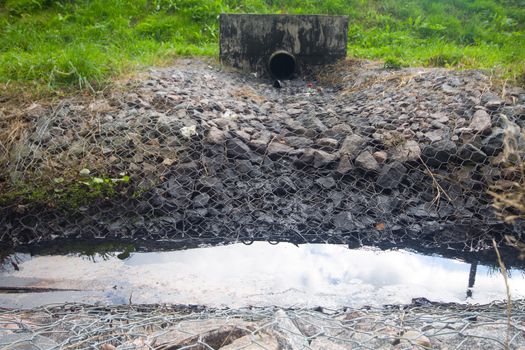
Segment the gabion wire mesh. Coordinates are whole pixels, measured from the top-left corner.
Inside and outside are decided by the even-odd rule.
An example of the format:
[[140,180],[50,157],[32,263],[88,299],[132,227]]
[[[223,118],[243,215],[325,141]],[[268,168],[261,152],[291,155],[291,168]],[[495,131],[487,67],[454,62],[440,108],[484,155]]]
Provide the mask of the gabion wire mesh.
[[405,306],[394,306],[381,309],[301,310],[270,308],[263,309],[249,308],[234,310],[212,310],[194,307],[128,305],[121,307],[111,307],[76,304],[52,305],[32,310],[0,310],[0,348],[7,349],[33,348],[48,349],[247,349],[476,349],[501,349],[507,345],[514,350],[525,346],[524,329],[524,304],[515,301],[509,323],[506,314],[506,305],[497,303],[482,306],[438,305],[422,299]]
[[507,224],[494,214],[488,189],[493,186],[513,192],[523,175],[503,157],[505,132],[513,133],[522,147],[521,133],[525,118],[525,92],[518,88],[495,89],[489,76],[479,71],[454,72],[442,69],[405,69],[393,72],[368,63],[349,62],[313,73],[312,77],[285,82],[281,89],[253,76],[230,72],[202,62],[178,61],[173,67],[151,70],[138,81],[93,99],[68,98],[54,104],[35,103],[17,108],[8,104],[1,110],[0,165],[0,240],[15,246],[58,238],[117,238],[167,240],[182,238],[244,240],[291,240],[297,242],[396,242],[411,239],[436,245],[458,243],[466,249],[482,248],[485,239],[511,233],[520,239],[523,221]]
[[[494,213],[489,188],[498,193],[518,193],[524,181],[520,165],[524,158],[525,90],[517,88],[497,88],[486,74],[478,71],[455,72],[442,69],[405,69],[391,72],[365,62],[348,62],[312,73],[311,77],[278,84],[279,88],[266,81],[195,61],[178,61],[173,67],[150,70],[143,78],[94,98],[66,98],[57,103],[38,102],[17,106],[9,102],[0,107],[0,242],[15,246],[68,238],[187,242],[191,244],[262,240],[277,241],[343,243],[353,246],[368,243],[401,247],[415,241],[427,248],[478,250],[490,240],[508,234],[522,240],[523,220],[508,223]],[[126,307],[70,304],[27,310],[0,309],[0,348],[173,349],[244,349],[453,348],[463,349],[525,347],[523,301],[514,301],[509,325],[504,303],[481,306],[439,305],[420,299],[411,305],[359,310],[300,310],[264,309],[212,310],[200,307],[130,305]],[[505,149],[505,138],[512,137],[517,156],[509,157]],[[517,215],[513,205],[497,207],[506,215]]]

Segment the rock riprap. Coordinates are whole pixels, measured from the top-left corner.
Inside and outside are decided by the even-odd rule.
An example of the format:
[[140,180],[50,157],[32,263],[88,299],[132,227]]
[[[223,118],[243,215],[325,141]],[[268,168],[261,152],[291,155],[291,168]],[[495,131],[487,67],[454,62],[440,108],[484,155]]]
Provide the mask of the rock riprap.
[[[131,178],[115,195],[97,198],[67,210],[51,205],[12,201],[1,204],[0,229],[2,241],[20,244],[60,237],[176,239],[182,238],[271,239],[344,242],[426,238],[434,242],[462,242],[469,247],[477,245],[480,237],[520,231],[521,223],[506,226],[494,215],[488,190],[490,186],[513,181],[518,174],[507,168],[501,157],[505,129],[525,127],[525,92],[518,88],[508,89],[505,96],[490,90],[489,77],[478,71],[453,71],[442,69],[408,69],[389,71],[370,63],[358,63],[335,69],[330,74],[338,78],[331,84],[300,79],[286,82],[280,90],[253,76],[227,71],[196,61],[178,61],[173,67],[150,70],[144,80],[130,83],[126,89],[96,100],[66,99],[48,108],[34,104],[19,112],[18,117],[27,122],[26,129],[3,156],[0,184],[6,189],[37,176],[69,179],[83,169],[88,179],[78,180],[78,187],[95,178]],[[4,126],[9,127],[10,110],[3,110]]]

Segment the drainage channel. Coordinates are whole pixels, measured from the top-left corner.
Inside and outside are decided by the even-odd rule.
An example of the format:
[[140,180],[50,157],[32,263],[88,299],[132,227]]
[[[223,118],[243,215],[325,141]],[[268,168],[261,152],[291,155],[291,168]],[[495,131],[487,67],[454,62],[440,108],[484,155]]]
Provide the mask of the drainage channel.
[[[194,304],[215,307],[273,306],[306,308],[315,307],[336,308],[392,305],[413,303],[415,298],[421,302],[487,303],[505,299],[505,286],[498,268],[435,256],[423,255],[406,250],[394,250],[382,251],[371,247],[349,249],[341,245],[313,244],[296,245],[285,243],[274,245],[264,242],[256,242],[250,245],[238,244],[164,252],[149,252],[96,254],[89,257],[71,254],[67,255],[33,256],[23,253],[13,254],[4,261],[0,276],[0,307],[30,308],[53,303],[76,302],[110,304]],[[525,298],[525,276],[522,270],[511,270],[509,281],[513,298]]]

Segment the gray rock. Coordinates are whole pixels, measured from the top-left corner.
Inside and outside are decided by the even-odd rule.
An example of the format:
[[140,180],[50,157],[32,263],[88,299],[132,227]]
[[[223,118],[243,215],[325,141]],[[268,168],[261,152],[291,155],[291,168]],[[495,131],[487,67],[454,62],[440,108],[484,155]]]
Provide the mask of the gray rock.
[[161,216],[157,218],[154,219],[157,220],[160,222],[166,223],[174,225],[180,222],[184,219],[184,216],[182,214],[175,212],[170,212],[170,215],[168,216]]
[[[231,319],[227,320],[219,318],[210,318],[208,319],[198,320],[195,322],[187,322],[174,326],[169,327],[153,334],[154,342],[155,346],[160,349],[165,348],[194,348],[194,345],[200,342],[208,344],[208,346],[214,349],[237,349],[241,348],[246,349],[255,349],[255,347],[250,348],[244,347],[253,343],[249,330],[256,326],[256,323],[245,321],[238,319]],[[237,340],[244,339],[245,335],[247,339],[246,343],[236,343]],[[226,339],[231,343],[228,345],[224,344]],[[256,335],[254,339],[260,339]],[[130,350],[130,347],[125,348]],[[142,349],[146,347],[139,347]]]
[[316,141],[316,143],[319,147],[320,146],[325,149],[332,150],[336,150],[338,146],[339,142],[335,139],[331,138],[321,138]]
[[365,170],[372,171],[376,171],[380,168],[378,163],[371,153],[367,151],[361,152],[355,161],[356,166]]
[[428,349],[432,348],[432,345],[428,337],[418,331],[414,330],[407,330],[400,338],[400,344],[401,348],[410,348],[414,346],[421,347]]
[[294,147],[297,148],[304,148],[309,147],[315,143],[310,139],[305,137],[297,136],[285,136],[284,140],[288,146]]
[[328,338],[323,338],[319,337],[312,340],[309,347],[312,349],[333,350],[347,350],[348,348],[348,343],[343,341],[339,341],[342,343],[338,343],[336,340],[332,340]]
[[506,90],[508,96],[509,95],[517,97],[522,94],[525,94],[525,89],[524,89],[520,87],[511,87]]
[[251,151],[249,147],[239,139],[229,139],[226,144],[227,146],[227,153],[229,157],[241,159],[249,159],[251,156]]
[[431,116],[434,120],[435,121],[442,124],[446,124],[449,122],[449,118],[448,115],[442,112],[438,112],[440,113],[436,113]]
[[317,150],[309,148],[307,148],[300,157],[297,161],[299,164],[312,165],[312,162],[314,167],[319,168],[326,166],[333,162],[337,161],[337,156],[321,150]]
[[483,104],[485,104],[491,101],[496,101],[500,100],[499,96],[494,93],[490,91],[487,91],[482,94],[480,102]]
[[[229,120],[235,121],[239,119],[239,115],[234,112],[235,111],[229,110],[227,110],[222,114],[222,118]],[[242,112],[239,110],[237,110],[237,112]]]
[[261,212],[256,212],[255,215],[257,216],[257,220],[255,220],[259,223],[268,224],[266,225],[271,225],[275,223],[275,220],[273,216],[269,214]]
[[306,148],[303,152],[303,153],[299,158],[297,161],[298,164],[310,165],[311,164],[314,162],[315,150],[311,148]]
[[298,121],[294,119],[290,118],[289,118],[285,120],[285,125],[286,123],[287,128],[296,134],[300,134],[301,135],[306,133],[306,127]]
[[504,103],[505,102],[498,98],[496,99],[492,99],[488,101],[485,103],[485,107],[490,110],[496,110],[501,107]]
[[[189,161],[189,162],[177,164],[175,168],[174,167],[174,172],[179,175],[187,175],[192,176],[197,175],[200,169],[200,165],[198,162],[194,161]],[[145,168],[147,163],[144,163],[143,166]]]
[[207,142],[211,143],[212,144],[223,144],[227,138],[228,136],[228,132],[222,131],[215,127],[211,127],[206,138]]
[[291,108],[286,111],[290,116],[296,116],[301,114],[304,113],[304,110],[295,108]]
[[222,182],[219,178],[211,176],[212,177],[203,177],[199,179],[199,183],[203,186],[207,188],[213,189],[218,191],[222,190],[224,186]]
[[236,350],[240,349],[247,350],[254,350],[265,349],[270,350],[291,349],[289,343],[279,335],[272,332],[268,332],[264,330],[257,332],[253,335],[246,336],[236,339],[232,342],[224,346],[219,347],[222,350]]
[[375,204],[379,210],[383,213],[390,213],[394,210],[398,209],[400,202],[400,201],[397,197],[385,195],[378,195],[375,199]]
[[330,176],[326,176],[328,177],[323,177],[319,178],[315,181],[316,183],[325,189],[331,189],[335,187],[336,185],[336,181]]
[[373,156],[379,164],[381,164],[385,163],[388,158],[388,156],[386,152],[384,151],[377,151],[373,153]]
[[447,129],[447,127],[446,125],[435,120],[432,120],[430,124],[432,128],[437,129],[443,129],[443,130]]
[[443,84],[442,87],[442,89],[445,93],[450,94],[457,94],[459,92],[458,89],[457,89],[453,87],[448,84]]
[[319,118],[313,116],[309,116],[300,118],[302,124],[305,128],[317,132],[315,133],[320,133],[325,131],[328,129],[322,122]]
[[469,143],[464,145],[459,148],[458,153],[459,158],[463,161],[468,161],[476,163],[482,163],[488,160],[487,154],[486,154],[480,149],[473,145]]
[[275,141],[269,144],[267,148],[266,152],[269,157],[273,159],[276,159],[283,156],[288,155],[295,153],[296,153],[295,149],[285,144]]
[[491,124],[491,120],[490,116],[486,111],[482,110],[477,110],[474,114],[472,119],[469,125],[469,128],[478,133],[482,133],[486,132],[490,130],[492,126]]
[[284,348],[288,348],[292,350],[296,350],[307,349],[309,345],[307,337],[300,331],[292,320],[288,316],[284,310],[278,310],[275,314],[275,329],[284,336],[282,337],[288,341],[288,347],[282,347]]
[[435,130],[425,133],[425,137],[431,142],[435,142],[440,141],[442,140],[444,135],[444,131],[440,129],[436,130]]
[[224,106],[221,102],[211,101],[210,100],[209,106],[214,110],[216,110],[220,112],[225,112],[226,110]]
[[313,145],[313,141],[311,139],[303,137],[295,136],[289,136],[285,137],[286,144],[287,144],[292,147],[299,148],[305,148],[310,146]]
[[132,157],[132,161],[136,163],[142,163],[144,160],[144,155],[141,153],[137,153]]
[[274,191],[275,194],[280,195],[284,195],[290,193],[294,193],[297,191],[297,187],[290,177],[280,177],[277,182],[277,186]]
[[352,170],[352,165],[348,155],[343,155],[340,159],[338,166],[336,170],[339,173],[343,175],[346,174]]
[[216,126],[222,130],[228,131],[229,130],[234,130],[238,128],[238,126],[236,122],[232,120],[224,118],[220,117],[222,118],[217,118],[212,120],[213,124],[214,122]]
[[346,137],[343,142],[340,148],[339,153],[342,155],[348,155],[352,160],[357,155],[357,151],[366,143],[366,140],[362,137],[356,134],[351,134]]
[[427,165],[435,167],[439,167],[446,164],[454,159],[456,155],[457,151],[457,147],[455,143],[449,140],[444,140],[435,142],[427,146],[423,149],[422,156],[423,159]]
[[0,348],[8,348],[14,350],[46,350],[51,349],[58,348],[58,344],[49,338],[38,335],[34,335],[30,333],[13,333],[15,334],[0,335]]
[[353,215],[349,212],[344,211],[333,216],[332,221],[335,227],[339,229],[351,229],[354,225],[354,220]]
[[503,151],[504,145],[504,141],[505,133],[503,129],[499,128],[493,128],[491,135],[486,138],[482,141],[482,151],[489,156],[494,156],[498,154]]
[[335,207],[339,207],[343,201],[345,197],[345,193],[341,192],[336,189],[334,190],[329,192],[328,195],[334,206]]
[[417,206],[408,208],[406,211],[406,214],[418,218],[437,218],[438,216],[435,210],[435,207],[428,203],[424,203]]
[[463,84],[462,83],[461,80],[457,77],[452,77],[448,79],[448,84],[453,87],[458,87]]
[[399,162],[395,161],[383,167],[380,172],[376,182],[379,186],[385,189],[393,189],[398,187],[403,180],[408,170]]
[[414,161],[418,161],[421,155],[421,150],[419,144],[413,140],[409,140],[399,145],[392,150],[392,159],[401,162]]
[[150,174],[154,173],[157,169],[157,167],[155,165],[145,162],[141,164],[142,170],[146,173]]
[[510,109],[508,115],[508,116],[522,119],[525,118],[525,105],[522,104],[514,106],[508,108]]
[[241,173],[248,173],[254,168],[252,164],[249,160],[242,160],[240,159],[235,161],[237,171],[238,171]]
[[127,147],[129,144],[129,139],[125,137],[115,137],[111,139],[111,143],[112,147],[118,148],[123,147]]
[[334,137],[336,136],[341,139],[348,135],[352,134],[353,130],[351,126],[347,124],[342,123],[334,125],[331,129],[330,129],[325,132],[325,133],[329,133],[327,132],[330,131],[331,136]]
[[254,134],[251,139],[249,143],[249,145],[259,152],[265,152],[267,146],[271,140],[272,140],[273,136],[270,132],[267,131]]
[[210,200],[210,195],[209,195],[206,193],[202,193],[198,195],[192,200],[193,206],[195,208],[203,208],[207,206]]

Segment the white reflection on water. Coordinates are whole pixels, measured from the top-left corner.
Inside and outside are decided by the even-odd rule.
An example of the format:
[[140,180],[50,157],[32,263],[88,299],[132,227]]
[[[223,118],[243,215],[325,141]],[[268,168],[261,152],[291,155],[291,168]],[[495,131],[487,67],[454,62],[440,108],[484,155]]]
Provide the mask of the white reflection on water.
[[[100,291],[104,292],[104,302],[115,303],[126,303],[132,291],[134,303],[174,303],[237,307],[249,305],[265,306],[269,305],[307,307],[321,306],[335,308],[344,306],[359,307],[366,305],[375,306],[410,303],[412,298],[424,297],[433,301],[486,303],[506,298],[502,276],[497,273],[489,273],[489,267],[478,266],[472,298],[466,298],[470,264],[445,258],[426,256],[404,251],[351,250],[339,245],[319,245],[315,244],[296,246],[289,244],[271,245],[260,241],[248,246],[243,244],[157,253],[135,253],[125,261],[114,259],[94,262],[76,256],[50,256],[36,257],[21,264],[19,271],[0,274],[0,278],[11,281],[23,281],[28,278],[36,278],[38,282],[32,282],[31,286],[58,288],[71,288],[98,291],[89,301],[100,300]],[[29,299],[32,295],[0,295],[0,306],[10,304],[45,303],[45,298]],[[513,298],[525,298],[525,279],[522,273],[516,271],[510,280]]]

